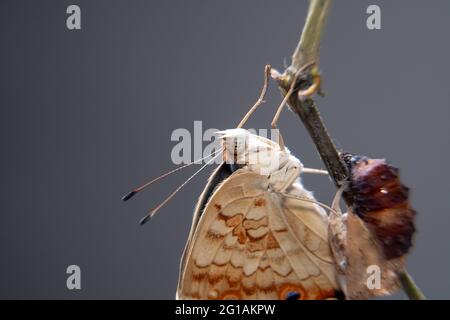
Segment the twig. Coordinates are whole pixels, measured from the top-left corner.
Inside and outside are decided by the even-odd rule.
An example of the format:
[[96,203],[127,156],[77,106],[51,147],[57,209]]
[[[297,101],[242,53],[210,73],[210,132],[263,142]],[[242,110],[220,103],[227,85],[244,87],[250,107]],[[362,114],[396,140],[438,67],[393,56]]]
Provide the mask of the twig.
[[[284,96],[286,95],[296,78],[297,73],[307,64],[318,63],[319,57],[319,49],[321,40],[331,3],[331,0],[311,0],[307,17],[299,43],[293,54],[291,65],[281,75],[275,71],[271,74],[277,81]],[[343,161],[326,128],[314,100],[308,97],[304,100],[300,99],[297,94],[291,94],[287,102],[291,108],[300,118],[311,137],[318,151],[320,156],[336,186],[339,188],[348,180],[349,175],[347,167]],[[409,299],[424,299],[426,298],[405,269],[399,276],[402,287]],[[348,189],[343,196],[348,206],[351,206],[351,195]],[[307,72],[311,72],[310,68]]]
[[410,300],[425,300],[426,298],[422,291],[420,289],[415,283],[413,279],[405,269],[403,272],[399,274],[399,278],[402,285],[404,291],[407,295]]
[[[284,96],[286,95],[298,71],[302,69],[304,65],[314,62],[317,64],[319,57],[319,48],[322,35],[331,2],[330,0],[311,0],[309,10],[305,25],[298,45],[294,52],[291,65],[286,69],[282,75],[272,73],[278,82]],[[315,144],[328,172],[338,188],[348,179],[348,172],[347,167],[340,157],[338,152],[334,144],[325,127],[317,107],[312,99],[308,98],[302,101],[294,94],[289,98],[288,103],[292,110],[299,116],[309,133]],[[309,70],[304,71],[309,72]]]
[[322,0],[317,1],[313,0],[310,3],[307,19],[300,39],[298,45],[293,54],[292,59],[291,67],[297,71],[307,64],[314,62],[318,63],[319,51],[322,35],[332,1]]

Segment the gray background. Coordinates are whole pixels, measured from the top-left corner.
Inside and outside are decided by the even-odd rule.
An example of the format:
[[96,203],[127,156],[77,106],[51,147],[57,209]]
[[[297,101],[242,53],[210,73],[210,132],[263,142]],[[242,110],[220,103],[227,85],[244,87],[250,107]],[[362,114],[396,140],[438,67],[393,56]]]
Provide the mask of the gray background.
[[[120,201],[121,196],[134,186],[171,168],[170,153],[174,143],[169,140],[174,128],[193,129],[193,120],[203,120],[204,128],[233,128],[256,98],[261,87],[263,66],[268,62],[280,70],[296,44],[306,13],[307,1],[205,1],[16,1],[0,1],[0,103],[1,109],[0,298],[143,298],[174,298],[180,256],[186,239],[195,202],[203,187],[209,171],[200,175],[144,227],[138,225],[139,219],[195,170],[191,169],[172,176],[126,204]],[[335,1],[323,41],[321,60],[327,97],[317,99],[324,118],[339,147],[355,153],[387,158],[401,170],[404,183],[411,187],[413,205],[418,210],[416,245],[408,261],[408,268],[429,298],[450,298],[450,249],[449,175],[448,171],[449,145],[450,91],[448,83],[450,47],[448,42],[450,1]],[[322,167],[320,159],[298,119],[289,112],[284,112],[280,123],[287,145],[307,166]],[[248,125],[255,128],[267,127],[281,96],[273,85],[266,103]],[[304,183],[324,202],[332,200],[334,189],[326,178],[307,176]],[[369,4],[379,4],[382,9],[382,31],[370,31],[365,27],[366,9]],[[74,3],[81,5],[82,31],[66,30],[66,6]],[[76,264],[82,268],[82,291],[66,290],[66,266]]]

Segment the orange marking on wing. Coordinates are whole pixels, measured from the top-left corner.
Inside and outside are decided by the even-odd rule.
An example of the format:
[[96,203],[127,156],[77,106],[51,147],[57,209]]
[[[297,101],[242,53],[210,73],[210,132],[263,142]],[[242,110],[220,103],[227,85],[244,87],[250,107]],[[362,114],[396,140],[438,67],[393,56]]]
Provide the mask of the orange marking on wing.
[[263,239],[267,236],[267,232],[263,234],[260,236],[253,236],[247,232],[246,233],[246,234],[249,240],[255,242],[255,241],[259,241]]
[[256,284],[255,286],[249,287],[242,286],[242,288],[243,292],[247,295],[252,295],[257,291]]
[[266,248],[267,250],[271,249],[275,249],[280,248],[280,247],[277,240],[275,238],[271,232],[270,231],[267,235],[266,242]]
[[256,278],[256,273],[254,273],[250,276],[244,276],[242,279],[241,283],[241,287],[245,294],[248,295],[253,295],[257,289]]
[[219,298],[219,299],[226,300],[238,300],[242,299],[242,296],[240,291],[238,290],[226,290]]
[[191,299],[199,299],[200,301],[201,298],[199,294],[200,293],[191,293],[190,296],[191,294]]
[[231,265],[228,265],[227,270],[225,276],[231,288],[232,287],[238,286],[238,285],[240,282],[242,273],[242,269],[238,267],[235,267]]
[[277,287],[274,285],[270,285],[272,286],[264,287],[260,287],[259,290],[260,290],[266,294],[270,293],[277,290]]
[[263,198],[259,198],[255,199],[254,203],[255,207],[261,207],[266,205],[266,200]]
[[[212,272],[211,271],[208,275],[208,282],[213,285],[220,281],[221,280],[225,277],[224,273]],[[219,269],[221,268],[214,264],[210,267],[212,268],[216,268]]]
[[307,299],[307,295],[305,290],[301,285],[295,284],[286,283],[286,284],[281,285],[279,289],[278,294],[280,300],[286,300],[289,294],[294,292],[299,294],[299,300],[302,300]]
[[256,229],[260,227],[261,226],[267,226],[268,222],[267,216],[264,217],[258,220],[250,219],[245,219],[243,220],[243,224],[244,228],[249,229]]
[[243,214],[241,213],[239,213],[234,216],[229,218],[227,218],[226,223],[227,226],[230,227],[235,227],[242,223],[243,218]]
[[228,218],[230,218],[226,216],[221,212],[219,212],[217,216],[218,219],[220,220],[227,221]]
[[259,270],[264,271],[269,268],[271,268],[270,264],[265,265],[267,266],[263,266],[259,265],[258,268]]
[[245,244],[247,240],[246,230],[241,226],[243,225],[238,225],[233,229],[233,233],[232,234],[238,237],[238,242],[241,244]]
[[264,241],[260,239],[261,240],[252,241],[248,241],[246,245],[246,249],[250,252],[253,252],[262,251],[265,249],[265,245]]
[[216,203],[215,205],[214,203],[214,207],[219,211],[223,208],[222,207],[221,205]]
[[208,277],[208,282],[212,285],[216,284],[217,283],[224,278],[223,274],[222,276],[212,277]]
[[225,235],[223,235],[213,232],[210,230],[208,230],[206,234],[206,236],[210,239],[212,239],[216,240],[225,238]]
[[197,266],[195,266],[192,273],[192,278],[197,281],[200,281],[206,278],[207,277],[207,273],[208,269],[207,267],[201,268]]
[[[262,229],[249,229],[251,230],[255,230],[257,231],[249,232],[246,228],[247,236],[251,241],[258,241],[265,238],[266,237],[268,232],[267,228],[263,227],[259,227]],[[261,233],[259,234],[256,232],[260,231]]]
[[337,293],[334,289],[330,289],[326,291],[321,290],[323,291],[322,292],[321,299],[326,299],[335,298],[337,297]]

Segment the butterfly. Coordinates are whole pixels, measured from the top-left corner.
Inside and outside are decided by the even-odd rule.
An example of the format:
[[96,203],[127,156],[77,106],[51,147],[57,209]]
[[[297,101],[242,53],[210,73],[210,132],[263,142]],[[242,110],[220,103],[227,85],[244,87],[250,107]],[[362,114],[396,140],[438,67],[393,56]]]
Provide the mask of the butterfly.
[[[300,174],[306,172],[323,173],[319,170],[304,168],[300,161],[286,148],[280,134],[278,142],[256,135],[241,128],[262,102],[266,91],[270,66],[266,66],[264,87],[258,100],[235,129],[224,130],[218,133],[222,143],[222,150],[210,160],[140,222],[145,222],[158,210],[197,173],[222,153],[223,161],[212,173],[195,207],[191,228],[181,261],[179,278],[176,295],[176,299],[328,299],[342,296],[328,240],[328,220],[324,205],[317,201],[309,191],[304,188],[300,180]],[[127,200],[145,187],[167,175],[167,173],[134,190],[122,199]],[[282,109],[294,87],[291,87],[272,121],[274,127]],[[183,166],[170,172],[178,171]]]
[[[232,129],[221,132],[224,145],[224,161],[212,174],[196,206],[190,233],[181,262],[179,279],[176,297],[182,299],[320,299],[334,298],[339,295],[339,286],[336,280],[335,267],[328,243],[328,224],[326,211],[319,206],[311,193],[303,187],[299,177],[303,169],[302,163],[285,148],[281,149],[278,144],[268,139],[255,135],[244,129]],[[257,159],[276,159],[278,160],[265,162]]]

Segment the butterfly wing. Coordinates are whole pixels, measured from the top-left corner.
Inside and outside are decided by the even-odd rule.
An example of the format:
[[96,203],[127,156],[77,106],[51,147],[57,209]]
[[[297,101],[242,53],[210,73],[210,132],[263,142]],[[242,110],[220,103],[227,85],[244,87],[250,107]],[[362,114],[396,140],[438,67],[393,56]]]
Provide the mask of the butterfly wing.
[[196,230],[200,217],[204,211],[206,205],[208,200],[211,196],[218,185],[232,174],[232,169],[229,165],[225,163],[221,163],[214,171],[210,176],[204,190],[201,195],[196,205],[194,212],[193,218],[189,235],[188,240],[185,246],[180,264],[180,271],[178,283],[177,294],[178,299],[178,292],[180,292],[180,287],[183,281],[183,271],[185,267],[187,256],[187,252],[190,245],[191,240]]
[[[321,209],[312,204],[293,199],[287,199],[280,194],[269,190],[268,179],[260,175],[243,170],[238,170],[217,187],[207,202],[190,241],[187,246],[182,267],[177,297],[183,299],[285,299],[291,297],[306,299],[318,299],[334,297],[337,288],[331,256],[327,243],[327,224]],[[299,193],[302,189],[293,187],[288,192]]]
[[331,211],[329,217],[329,240],[336,265],[343,276],[342,281],[343,290],[347,299],[360,300],[383,295],[391,294],[399,288],[399,284],[398,274],[404,269],[405,257],[403,256],[391,259],[387,259],[384,253],[385,251],[380,244],[376,234],[371,231],[363,219],[354,213],[352,208],[348,208],[348,212],[344,214],[341,213],[338,204],[344,189],[341,188],[337,193],[333,202],[334,211]]
[[[346,283],[345,288],[346,295],[348,299],[355,299],[359,300],[377,296],[381,296],[391,294],[399,288],[399,282],[397,274],[404,268],[404,257],[387,260],[376,238],[368,229],[362,220],[350,210],[345,216],[345,220],[340,221],[334,216],[335,222],[343,225],[344,235],[345,239],[343,245],[339,247],[335,255],[344,255],[346,262],[346,266],[344,269]],[[379,276],[379,282],[375,280],[378,272]]]

